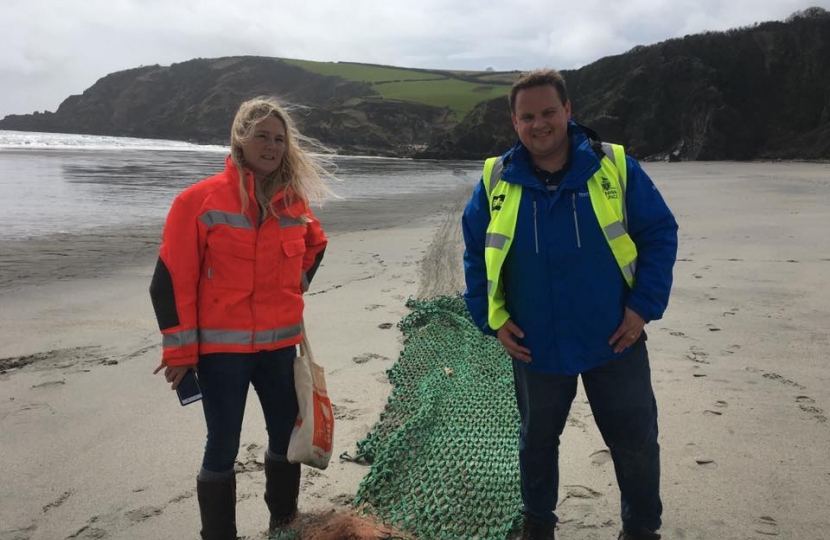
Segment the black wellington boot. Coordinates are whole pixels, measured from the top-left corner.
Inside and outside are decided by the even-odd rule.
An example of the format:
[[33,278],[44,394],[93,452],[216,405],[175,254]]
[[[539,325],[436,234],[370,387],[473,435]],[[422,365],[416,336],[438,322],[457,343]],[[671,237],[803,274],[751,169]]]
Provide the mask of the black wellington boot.
[[555,531],[556,523],[546,522],[528,515],[524,515],[521,540],[555,540]]
[[235,474],[226,479],[218,481],[207,481],[197,480],[197,493],[202,525],[201,536],[202,540],[237,540],[235,516],[236,496],[236,487]]
[[264,465],[266,479],[265,494],[265,500],[270,512],[269,531],[273,531],[279,527],[290,524],[296,516],[301,471],[300,464],[293,464],[286,461],[280,461],[269,458],[266,454]]

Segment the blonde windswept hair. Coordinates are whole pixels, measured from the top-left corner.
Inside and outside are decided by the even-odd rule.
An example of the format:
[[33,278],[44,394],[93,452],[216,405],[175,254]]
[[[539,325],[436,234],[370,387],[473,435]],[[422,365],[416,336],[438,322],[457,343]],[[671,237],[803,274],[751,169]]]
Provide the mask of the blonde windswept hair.
[[[314,139],[302,135],[298,130],[288,114],[286,108],[275,97],[259,96],[244,102],[239,106],[232,124],[230,140],[231,158],[237,169],[240,181],[239,185],[242,213],[246,213],[248,206],[248,193],[245,185],[244,160],[242,146],[252,139],[257,124],[273,115],[283,123],[286,133],[285,148],[281,163],[276,171],[258,182],[254,181],[254,194],[259,205],[276,216],[278,212],[272,207],[271,198],[281,188],[291,188],[286,191],[286,206],[290,205],[295,197],[299,197],[308,205],[311,199],[321,205],[325,196],[334,194],[323,179],[337,180],[327,168],[334,168],[332,161],[324,155],[332,155],[333,151]],[[310,154],[310,149],[316,150],[315,154]]]

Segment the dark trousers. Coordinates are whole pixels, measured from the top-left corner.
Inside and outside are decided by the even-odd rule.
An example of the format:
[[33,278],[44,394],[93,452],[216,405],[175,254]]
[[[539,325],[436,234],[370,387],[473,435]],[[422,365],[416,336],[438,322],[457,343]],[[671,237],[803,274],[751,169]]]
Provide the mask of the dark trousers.
[[286,454],[291,433],[298,413],[293,364],[296,348],[292,346],[281,349],[251,353],[218,353],[201,355],[198,366],[199,381],[203,395],[203,407],[207,428],[207,438],[202,466],[203,472],[224,474],[232,472],[240,444],[240,435],[249,386],[252,384],[258,395],[263,412],[268,433],[268,453],[278,459]]
[[[656,402],[651,384],[649,363],[645,339],[640,339],[627,354],[581,374],[585,390],[598,428],[611,453],[621,496],[621,517],[625,530],[635,530],[639,525],[653,531],[661,526],[662,505],[659,493],[660,469]],[[513,369],[517,401],[521,419],[519,454],[522,499],[525,513],[550,522],[559,521],[554,511],[558,501],[559,472],[558,462],[560,438],[577,388],[577,375],[559,375],[528,370],[521,362],[514,360]]]

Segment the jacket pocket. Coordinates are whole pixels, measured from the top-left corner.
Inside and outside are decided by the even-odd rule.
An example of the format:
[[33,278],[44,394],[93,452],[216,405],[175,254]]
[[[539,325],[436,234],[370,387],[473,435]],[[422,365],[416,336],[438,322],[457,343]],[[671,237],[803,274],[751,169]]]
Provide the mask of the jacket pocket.
[[255,245],[243,242],[234,241],[226,238],[212,238],[208,237],[207,247],[203,277],[211,287],[249,291],[253,291],[256,252]]
[[283,241],[281,245],[283,256],[282,264],[280,269],[281,277],[281,283],[293,289],[299,289],[301,282],[303,256],[307,250],[304,238]]

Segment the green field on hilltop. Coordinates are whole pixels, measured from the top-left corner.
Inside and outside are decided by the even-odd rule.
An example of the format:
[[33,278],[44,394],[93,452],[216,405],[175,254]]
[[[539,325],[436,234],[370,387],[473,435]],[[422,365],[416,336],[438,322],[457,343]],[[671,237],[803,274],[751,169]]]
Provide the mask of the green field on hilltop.
[[507,95],[510,87],[503,85],[483,85],[450,78],[440,80],[418,81],[408,81],[384,84],[377,84],[373,86],[384,98],[420,102],[441,107],[448,107],[455,112],[457,120],[461,120],[477,103],[494,98]]
[[436,78],[437,74],[399,68],[340,62],[323,62],[289,59],[283,59],[287,63],[295,65],[312,72],[324,75],[337,76],[349,80],[354,80],[372,83],[391,81],[432,79]]
[[[483,72],[471,72],[430,71],[343,62],[320,62],[301,60],[285,59],[286,62],[318,74],[340,77],[347,80],[367,82],[384,99],[416,102],[441,107],[448,107],[454,112],[455,118],[458,122],[479,102],[505,95],[509,92],[509,86],[498,82],[505,82],[504,78],[496,79],[497,73]],[[477,82],[468,79],[486,76],[488,80]],[[502,74],[503,78],[511,74]]]

